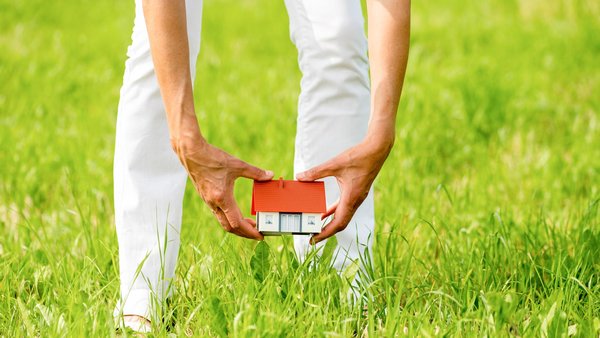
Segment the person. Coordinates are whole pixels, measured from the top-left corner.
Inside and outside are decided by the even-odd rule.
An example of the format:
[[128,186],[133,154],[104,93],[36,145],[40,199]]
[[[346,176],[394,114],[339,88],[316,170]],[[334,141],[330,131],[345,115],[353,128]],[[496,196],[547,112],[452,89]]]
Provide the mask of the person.
[[[196,117],[193,98],[193,78],[196,72],[196,60],[200,49],[202,0],[136,0],[136,12],[131,44],[128,48],[117,118],[114,169],[115,219],[119,246],[120,286],[121,297],[115,313],[128,326],[147,331],[155,305],[170,295],[180,242],[179,233],[182,215],[182,201],[188,176],[222,228],[226,231],[245,238],[263,240],[253,220],[243,217],[233,195],[234,181],[240,177],[256,180],[271,180],[274,173],[253,166],[212,145],[204,138]],[[295,178],[301,181],[325,180],[328,212],[333,218],[320,233],[311,237],[295,236],[294,243],[298,256],[302,259],[311,245],[322,245],[327,238],[337,235],[338,245],[334,266],[340,270],[366,250],[371,250],[374,224],[374,206],[372,184],[394,144],[396,114],[407,64],[410,29],[410,0],[367,0],[368,42],[364,30],[364,21],[360,0],[285,0],[289,21],[290,37],[298,51],[302,79],[299,99],[294,161]]]

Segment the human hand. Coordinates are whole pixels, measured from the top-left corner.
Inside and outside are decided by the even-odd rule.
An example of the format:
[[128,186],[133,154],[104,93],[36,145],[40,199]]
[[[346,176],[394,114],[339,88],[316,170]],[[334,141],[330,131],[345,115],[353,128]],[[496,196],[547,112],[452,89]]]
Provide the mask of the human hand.
[[209,144],[203,138],[195,138],[191,140],[180,142],[172,141],[173,147],[187,171],[198,193],[209,207],[225,231],[230,232],[242,237],[258,240],[265,238],[257,231],[255,220],[248,218],[244,218],[234,198],[233,192],[235,180],[240,177],[261,181],[272,179],[273,175],[272,171],[266,171],[253,166]]
[[393,145],[393,136],[392,138],[382,139],[367,138],[361,143],[345,151],[339,155],[324,163],[296,175],[298,181],[313,181],[325,177],[334,176],[337,180],[341,193],[339,200],[329,207],[322,217],[323,219],[333,214],[335,218],[324,227],[320,233],[311,237],[310,242],[314,244],[326,239],[345,229],[356,211],[367,196],[371,186],[387,157]]

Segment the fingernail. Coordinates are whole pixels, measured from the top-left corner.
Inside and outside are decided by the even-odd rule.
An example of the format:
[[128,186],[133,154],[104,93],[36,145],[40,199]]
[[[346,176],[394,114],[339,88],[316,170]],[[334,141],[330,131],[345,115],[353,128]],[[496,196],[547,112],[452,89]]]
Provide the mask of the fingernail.
[[304,178],[305,175],[302,171],[301,173],[299,173],[295,176],[297,177],[295,178],[300,180]]
[[265,173],[267,176],[272,176],[273,174],[274,173],[270,170],[266,170]]

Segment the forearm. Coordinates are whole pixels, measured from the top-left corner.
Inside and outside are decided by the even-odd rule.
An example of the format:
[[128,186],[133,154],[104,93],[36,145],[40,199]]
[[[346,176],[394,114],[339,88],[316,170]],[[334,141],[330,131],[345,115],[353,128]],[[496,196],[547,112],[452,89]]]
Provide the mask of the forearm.
[[186,16],[185,0],[143,0],[143,8],[150,44],[155,71],[166,111],[171,141],[176,152],[180,153],[182,140],[201,139],[201,135],[195,114],[190,66]]
[[394,141],[396,114],[404,80],[407,65],[410,33],[410,0],[367,0],[368,18],[368,31],[369,39],[368,43],[371,79],[371,114],[369,125],[368,137],[384,143],[388,142],[390,148]]

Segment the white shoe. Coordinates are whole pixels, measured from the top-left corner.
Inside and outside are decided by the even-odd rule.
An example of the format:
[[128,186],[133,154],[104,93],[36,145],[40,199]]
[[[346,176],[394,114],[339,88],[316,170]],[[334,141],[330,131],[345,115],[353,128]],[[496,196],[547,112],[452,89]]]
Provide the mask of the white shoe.
[[129,329],[137,333],[150,333],[152,330],[150,321],[145,318],[141,316],[135,315],[124,315],[121,321],[119,326],[125,329]]

